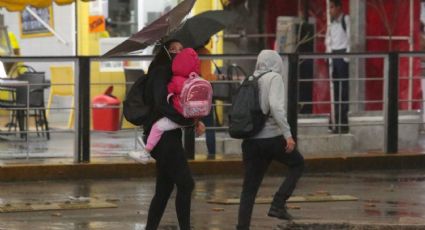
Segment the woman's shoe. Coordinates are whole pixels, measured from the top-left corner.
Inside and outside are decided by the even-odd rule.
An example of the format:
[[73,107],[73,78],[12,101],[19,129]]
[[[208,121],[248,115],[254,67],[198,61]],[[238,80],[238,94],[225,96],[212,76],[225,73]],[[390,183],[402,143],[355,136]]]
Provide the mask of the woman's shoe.
[[268,213],[268,216],[273,217],[284,220],[292,220],[293,218],[287,211],[287,210],[286,206],[283,206],[283,208],[279,208],[272,206],[271,206]]

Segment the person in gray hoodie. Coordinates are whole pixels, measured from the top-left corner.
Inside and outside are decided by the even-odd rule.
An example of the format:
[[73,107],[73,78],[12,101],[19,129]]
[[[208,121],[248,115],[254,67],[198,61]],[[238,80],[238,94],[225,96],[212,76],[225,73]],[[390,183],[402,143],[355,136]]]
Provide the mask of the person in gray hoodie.
[[284,67],[282,59],[276,51],[270,50],[262,50],[258,56],[257,60],[256,69],[253,75],[257,77],[266,72],[258,81],[259,86],[260,104],[262,110],[264,114],[270,114],[262,130],[254,136],[248,139],[244,139],[242,143],[243,160],[244,168],[244,178],[240,201],[237,230],[244,230],[249,229],[255,198],[263,178],[272,160],[275,160],[288,166],[289,171],[287,176],[275,194],[270,208],[268,214],[269,216],[288,220],[292,218],[286,208],[286,202],[293,192],[304,168],[304,158],[296,148],[286,116],[286,93],[283,79],[284,75]]

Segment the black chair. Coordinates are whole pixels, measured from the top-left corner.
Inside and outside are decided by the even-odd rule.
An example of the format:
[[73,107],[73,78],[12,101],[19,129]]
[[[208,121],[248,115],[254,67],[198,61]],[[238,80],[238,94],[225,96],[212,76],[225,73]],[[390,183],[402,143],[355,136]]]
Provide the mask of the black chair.
[[[46,117],[46,113],[44,101],[44,89],[49,88],[48,82],[45,81],[45,72],[35,72],[33,69],[21,74],[16,78],[12,80],[27,81],[29,86],[21,86],[9,87],[9,90],[13,90],[14,92],[11,100],[0,100],[0,107],[12,110],[12,116],[11,125],[9,127],[9,132],[13,126],[16,131],[16,124],[17,122],[20,132],[25,131],[28,126],[26,116],[27,118],[27,108],[29,108],[29,112],[33,111],[33,113],[28,115],[34,117],[37,135],[40,136],[39,127],[41,130],[41,135],[46,137],[49,141],[50,138],[48,121]],[[26,133],[21,133],[21,138],[26,138]],[[28,93],[28,88],[29,90],[29,96]]]
[[[42,135],[46,134],[48,141],[50,138],[48,121],[46,117],[46,110],[44,101],[44,90],[49,87],[48,83],[45,79],[45,72],[27,72],[18,76],[17,80],[27,81],[29,84],[29,108],[35,112],[29,116],[34,116],[34,118],[37,134],[39,137],[39,127],[41,130]],[[18,87],[16,94],[16,100],[18,104],[22,104],[27,108],[27,100],[28,102],[27,93],[28,87]]]

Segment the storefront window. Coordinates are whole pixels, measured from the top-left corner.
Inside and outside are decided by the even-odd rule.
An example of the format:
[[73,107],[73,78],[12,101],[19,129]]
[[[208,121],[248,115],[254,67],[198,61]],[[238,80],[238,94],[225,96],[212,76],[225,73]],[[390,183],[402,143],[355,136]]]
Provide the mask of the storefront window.
[[106,28],[110,35],[110,37],[128,37],[138,31],[170,10],[178,4],[182,0],[161,0],[149,1],[127,0],[107,0],[107,13],[105,14],[106,20]]
[[127,37],[134,33],[138,31],[138,22],[137,18],[138,12],[138,2],[141,1],[133,0],[109,0],[108,7],[108,18],[106,19],[106,23],[107,29],[111,37]]

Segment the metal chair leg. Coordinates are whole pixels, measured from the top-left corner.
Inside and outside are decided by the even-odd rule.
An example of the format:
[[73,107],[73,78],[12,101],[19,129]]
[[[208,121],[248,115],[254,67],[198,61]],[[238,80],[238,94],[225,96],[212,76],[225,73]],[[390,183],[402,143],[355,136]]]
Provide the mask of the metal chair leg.
[[39,125],[39,121],[38,117],[37,110],[34,110],[34,118],[36,130],[37,136],[38,138],[40,135],[38,127]]
[[47,140],[51,140],[50,139],[49,127],[47,118],[46,114],[46,110],[44,109],[43,109],[39,112],[41,112],[43,119],[44,129],[46,134]]

